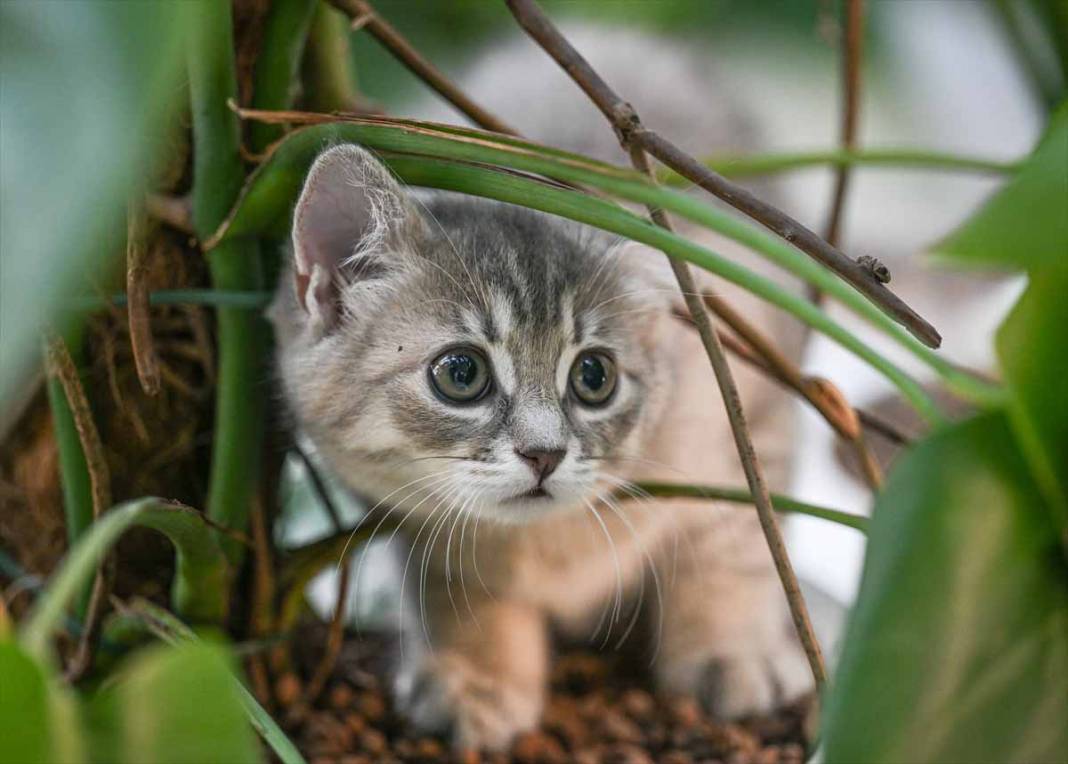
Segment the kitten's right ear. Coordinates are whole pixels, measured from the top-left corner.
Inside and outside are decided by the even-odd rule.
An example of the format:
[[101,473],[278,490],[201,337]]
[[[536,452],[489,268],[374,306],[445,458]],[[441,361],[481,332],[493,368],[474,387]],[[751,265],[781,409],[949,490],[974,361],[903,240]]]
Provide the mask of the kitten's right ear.
[[389,171],[367,151],[353,144],[333,146],[319,156],[310,169],[295,210],[292,234],[296,296],[317,334],[323,334],[337,324],[341,309],[341,294],[345,287],[358,281],[381,277],[398,266],[397,255],[416,234],[420,223],[418,212],[412,207],[406,194]]

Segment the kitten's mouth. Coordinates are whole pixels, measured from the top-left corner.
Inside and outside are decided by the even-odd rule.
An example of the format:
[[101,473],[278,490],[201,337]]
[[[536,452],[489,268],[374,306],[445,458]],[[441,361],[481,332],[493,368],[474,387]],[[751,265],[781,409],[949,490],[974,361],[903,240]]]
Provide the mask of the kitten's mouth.
[[552,494],[540,486],[535,486],[535,487],[523,493],[515,495],[507,501],[514,502],[524,501],[526,500],[544,498],[552,498]]

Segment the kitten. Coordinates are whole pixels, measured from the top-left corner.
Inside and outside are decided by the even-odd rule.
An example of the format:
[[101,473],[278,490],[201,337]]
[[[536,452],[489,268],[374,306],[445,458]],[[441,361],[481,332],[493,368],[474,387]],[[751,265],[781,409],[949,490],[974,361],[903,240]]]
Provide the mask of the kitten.
[[[407,631],[396,684],[400,705],[419,729],[448,733],[456,746],[498,748],[538,723],[546,692],[550,629],[585,638],[625,637],[636,620],[649,625],[648,657],[659,688],[696,695],[711,711],[729,718],[768,710],[809,690],[811,677],[789,624],[785,602],[752,509],[697,501],[620,501],[629,481],[643,479],[745,485],[715,382],[695,333],[671,315],[680,302],[662,254],[523,208],[448,194],[405,190],[368,151],[343,144],[322,152],[309,172],[293,217],[293,261],[271,309],[285,397],[299,424],[338,477],[362,495],[393,507],[408,541],[403,590],[419,601],[419,616]],[[781,488],[786,473],[789,436],[787,400],[756,373],[734,364],[769,482]],[[734,305],[762,323],[771,313],[753,298],[717,283]]]

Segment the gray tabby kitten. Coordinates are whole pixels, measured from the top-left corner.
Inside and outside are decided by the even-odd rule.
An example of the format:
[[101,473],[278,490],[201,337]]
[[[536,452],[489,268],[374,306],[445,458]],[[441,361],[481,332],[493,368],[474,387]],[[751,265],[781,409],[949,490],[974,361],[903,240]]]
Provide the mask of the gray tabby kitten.
[[[420,600],[418,620],[407,633],[396,685],[401,706],[419,729],[447,732],[457,746],[499,748],[538,723],[546,691],[550,629],[569,635],[615,640],[639,620],[649,625],[649,657],[658,686],[668,692],[694,693],[709,709],[728,718],[767,710],[809,689],[807,665],[792,636],[781,591],[751,508],[670,501],[619,501],[618,494],[637,478],[744,485],[715,382],[694,332],[670,314],[678,302],[661,254],[522,208],[443,193],[415,194],[402,187],[370,153],[351,144],[326,149],[312,166],[294,214],[292,272],[283,278],[272,312],[285,395],[298,423],[337,475],[357,492],[393,507],[410,545],[403,589]],[[789,438],[784,403],[759,375],[737,369],[770,482],[782,486]],[[728,291],[733,303],[758,319],[768,313],[746,295]]]

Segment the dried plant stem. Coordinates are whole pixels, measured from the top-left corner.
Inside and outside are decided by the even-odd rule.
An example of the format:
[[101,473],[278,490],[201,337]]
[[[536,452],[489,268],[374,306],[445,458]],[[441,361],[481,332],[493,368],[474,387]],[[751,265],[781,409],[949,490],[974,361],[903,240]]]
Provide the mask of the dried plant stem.
[[579,53],[566,43],[555,28],[533,0],[506,0],[507,5],[519,23],[572,77],[611,123],[624,145],[636,145],[678,173],[768,228],[837,274],[928,346],[937,348],[942,338],[934,328],[860,265],[788,215],[713,171],[657,133],[644,127],[631,106],[614,92],[603,79],[596,75]]
[[127,207],[126,282],[128,323],[133,356],[138,377],[142,388],[147,395],[157,395],[160,389],[160,366],[151,331],[149,304],[149,293],[146,281],[147,234],[146,230],[147,224],[145,212],[140,199],[131,199]]
[[[46,356],[48,374],[60,383],[76,428],[81,449],[88,471],[92,501],[92,515],[94,522],[111,504],[110,474],[100,436],[74,362],[66,345],[60,337],[54,336],[47,341]],[[106,581],[102,565],[96,572],[85,616],[83,630],[74,656],[66,672],[72,680],[81,676],[91,663],[92,647],[99,629],[101,609],[107,598]]]
[[[687,264],[669,256],[670,264],[714,371],[724,402],[737,449],[757,511],[758,518],[787,598],[794,624],[818,686],[822,687],[826,680],[826,671],[820,647],[814,633],[803,597],[791,565],[745,419],[740,396],[721,344],[698,292]],[[606,115],[637,170],[653,178],[654,174],[642,144],[633,138],[643,130],[636,112],[619,98],[551,23],[534,2],[527,0],[507,0],[507,4],[521,25],[565,70]],[[662,210],[649,208],[650,215],[658,226],[671,231],[670,223]]]
[[153,218],[180,232],[193,236],[195,232],[192,221],[192,212],[189,198],[184,196],[173,196],[160,193],[150,192],[145,197],[144,204],[146,213]]
[[366,0],[327,0],[352,19],[360,28],[365,29],[395,56],[402,64],[476,124],[488,130],[506,134],[516,134],[512,128],[476,103],[418,52],[396,29],[381,17]]
[[852,445],[862,466],[862,472],[869,487],[876,490],[882,486],[882,476],[877,461],[865,442],[859,416],[838,388],[829,381],[821,378],[806,378],[797,365],[778,350],[769,338],[748,322],[732,307],[715,294],[706,292],[704,296],[705,304],[710,308],[765,361],[774,375],[782,380],[815,407],[838,434]]
[[[855,150],[861,91],[861,65],[864,27],[863,20],[863,0],[844,0],[845,10],[845,33],[841,45],[842,75],[842,102],[840,136],[840,149],[848,153]],[[845,163],[836,168],[831,206],[823,238],[833,247],[839,244],[846,199],[851,176],[851,167]],[[817,304],[822,301],[822,294],[817,288],[809,287],[809,296]]]

